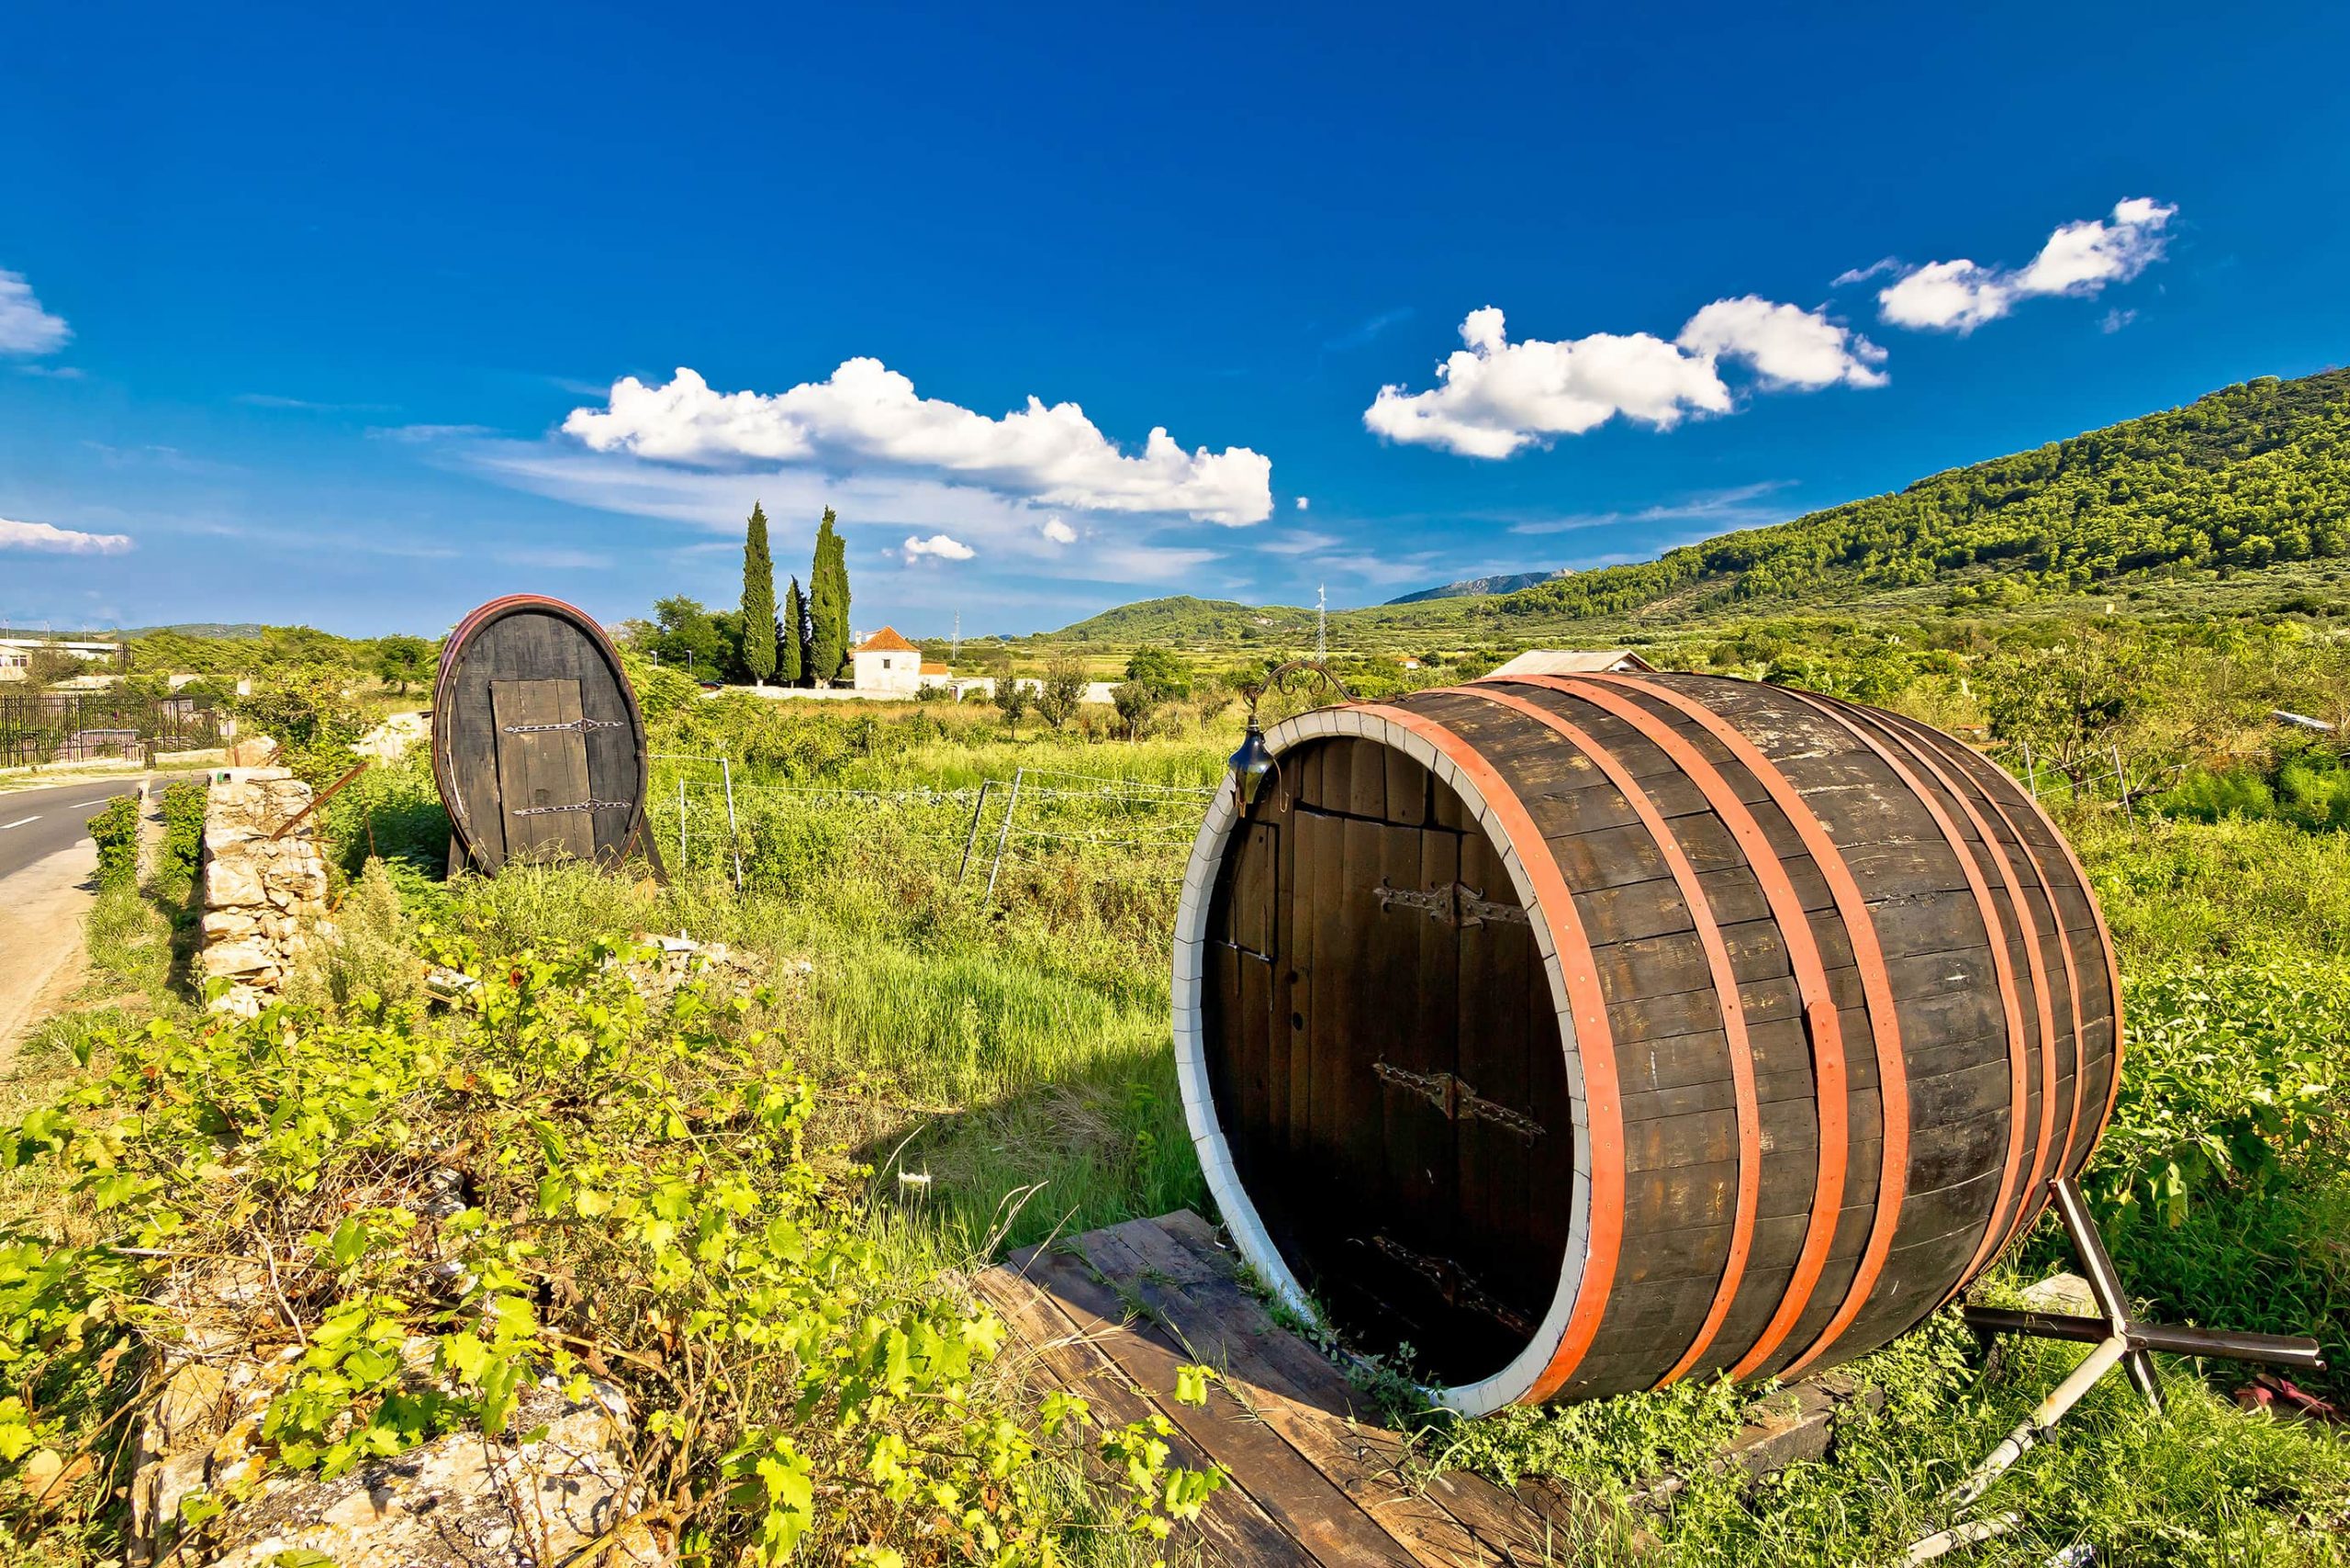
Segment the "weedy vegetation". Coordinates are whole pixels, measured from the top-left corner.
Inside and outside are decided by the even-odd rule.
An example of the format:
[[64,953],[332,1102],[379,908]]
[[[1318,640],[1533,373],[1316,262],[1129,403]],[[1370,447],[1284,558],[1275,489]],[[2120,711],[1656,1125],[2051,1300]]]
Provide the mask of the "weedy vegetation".
[[[666,890],[558,866],[442,881],[447,829],[421,758],[371,769],[330,805],[342,936],[260,1021],[206,1021],[173,956],[185,879],[169,847],[144,887],[109,888],[92,921],[95,1008],[50,1024],[10,1084],[0,1202],[0,1439],[15,1486],[0,1502],[18,1557],[80,1565],[118,1554],[123,1453],[157,1290],[188,1257],[274,1260],[306,1352],[267,1418],[273,1464],[326,1473],[457,1428],[496,1429],[522,1379],[607,1379],[631,1397],[644,1517],[694,1561],[1144,1561],[1198,1550],[1184,1524],[1215,1480],[1169,1467],[1163,1434],[1121,1427],[1003,1374],[1000,1326],[958,1282],[1006,1248],[1207,1200],[1184,1130],[1167,1041],[1167,939],[1190,837],[1238,731],[1230,689],[1250,670],[1193,657],[1128,660],[1128,701],[1049,718],[943,700],[864,709],[702,696],[674,672],[632,667],[656,738],[653,829],[675,876]],[[1860,696],[1971,734],[2038,787],[2084,853],[2121,948],[2131,1052],[2115,1120],[2087,1177],[2129,1290],[2157,1316],[2321,1337],[2339,1370],[2350,1359],[2350,1137],[2343,1103],[2350,1002],[2350,846],[2327,792],[2335,755],[2267,718],[2271,706],[2317,712],[2308,681],[2337,656],[2306,628],[1965,622],[1933,638],[1752,620],[1702,628],[1652,657]],[[1460,1423],[1413,1412],[1426,1463],[1555,1478],[1615,1509],[1587,1561],[1879,1562],[1944,1521],[1937,1499],[2070,1368],[2076,1348],[2010,1343],[1987,1362],[1949,1313],[1852,1369],[1884,1397],[1849,1416],[1829,1456],[1755,1483],[1708,1460],[1764,1392],[1709,1384]],[[2350,1443],[2322,1421],[2237,1406],[2245,1369],[2167,1361],[2160,1419],[2114,1379],[2000,1485],[2022,1524],[1964,1560],[2036,1565],[2079,1545],[2127,1563],[2340,1563],[2350,1522]],[[637,934],[685,932],[745,958],[756,982],[651,985]],[[1367,690],[1462,678],[1490,661],[1471,650],[1410,671],[1375,653],[1341,655]],[[2053,1226],[2030,1238],[1982,1288],[2000,1299],[2069,1260]],[[473,978],[453,1004],[425,994],[428,961]],[[338,729],[324,723],[306,765],[335,772]],[[419,1194],[453,1179],[463,1205],[435,1218]],[[2340,1370],[2305,1383],[2311,1399],[2350,1404]]]

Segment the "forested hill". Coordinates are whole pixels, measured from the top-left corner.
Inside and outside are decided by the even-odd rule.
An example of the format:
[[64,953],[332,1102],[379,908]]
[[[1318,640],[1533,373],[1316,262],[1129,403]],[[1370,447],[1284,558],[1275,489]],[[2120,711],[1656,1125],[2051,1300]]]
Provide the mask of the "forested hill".
[[1247,642],[1292,640],[1302,633],[1310,640],[1314,630],[1314,611],[1286,607],[1253,607],[1228,600],[1209,600],[1189,596],[1173,596],[1124,605],[1045,635],[1055,641],[1109,644],[1161,644],[1178,642]]
[[[1351,644],[1415,646],[1433,641],[1505,644],[1556,634],[1635,634],[1646,625],[1684,624],[1710,614],[1854,607],[1886,598],[1992,609],[2092,590],[2117,577],[2209,577],[2321,557],[2350,556],[2350,369],[2285,381],[2265,377],[2211,393],[2183,408],[2148,415],[2031,451],[1933,475],[1902,489],[1671,551],[1654,561],[1588,570],[1497,596],[1426,598],[1330,613],[1330,633]],[[1313,610],[1169,597],[1125,606],[1049,634],[1046,641],[1099,644],[1298,645],[1314,636]]]
[[2350,554],[2350,370],[2338,369],[2288,382],[2265,377],[2214,392],[2184,408],[2143,417],[2024,453],[1934,475],[1900,490],[1672,551],[1655,561],[1592,571],[1491,601],[1503,613],[1550,617],[1624,615],[1669,599],[1684,610],[1760,599],[1830,600],[1845,592],[1952,580],[1958,603],[2076,590],[2102,578],[2160,568],[2261,567],[2272,563]]

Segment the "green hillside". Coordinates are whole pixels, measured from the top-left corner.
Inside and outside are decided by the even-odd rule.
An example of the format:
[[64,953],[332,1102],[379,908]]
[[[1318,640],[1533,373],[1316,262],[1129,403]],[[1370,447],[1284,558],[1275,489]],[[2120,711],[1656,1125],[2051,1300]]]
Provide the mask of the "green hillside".
[[[1523,642],[1564,632],[1624,636],[1753,613],[2055,610],[2087,593],[2236,610],[2260,608],[2262,587],[2306,588],[2315,566],[2350,556],[2350,369],[2287,381],[2266,376],[2211,393],[2192,403],[2026,452],[1930,476],[1902,489],[1670,551],[1656,560],[1583,572],[1500,597],[1434,599],[1332,613],[1331,638],[1364,648]],[[1312,611],[1172,598],[1124,607],[1052,634],[1057,641],[1221,644],[1310,639]]]
[[1215,643],[1255,643],[1281,644],[1314,636],[1314,610],[1285,607],[1252,607],[1227,600],[1209,600],[1188,596],[1175,596],[1121,606],[1044,636],[1058,642],[1113,644]]

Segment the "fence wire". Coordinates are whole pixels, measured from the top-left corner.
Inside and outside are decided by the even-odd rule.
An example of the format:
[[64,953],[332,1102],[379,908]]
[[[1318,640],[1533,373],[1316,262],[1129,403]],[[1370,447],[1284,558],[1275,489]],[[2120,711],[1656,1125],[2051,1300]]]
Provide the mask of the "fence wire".
[[898,842],[912,836],[912,852],[935,859],[938,870],[987,902],[995,897],[1007,868],[1050,876],[1072,871],[1106,882],[1175,885],[1182,881],[1185,857],[1214,786],[1188,786],[1058,769],[1020,769],[1010,778],[985,778],[976,785],[889,789],[744,779],[721,758],[663,756],[660,761],[698,767],[672,767],[655,785],[648,812],[663,853],[681,875],[717,871],[741,887],[778,879],[802,834],[856,831],[857,816],[887,824]]

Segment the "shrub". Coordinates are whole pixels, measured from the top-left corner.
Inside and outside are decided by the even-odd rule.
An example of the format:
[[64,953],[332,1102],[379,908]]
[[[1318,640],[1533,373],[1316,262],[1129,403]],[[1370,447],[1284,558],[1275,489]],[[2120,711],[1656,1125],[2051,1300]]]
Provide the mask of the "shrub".
[[193,886],[201,854],[207,791],[205,784],[183,780],[167,785],[161,801],[164,833],[153,875],[156,887],[171,899],[184,898]]
[[[746,1022],[767,997],[715,994],[690,978],[656,1005],[632,978],[654,955],[609,946],[495,960],[453,943],[434,953],[475,983],[446,1025],[368,998],[354,1018],[293,1004],[199,1031],[167,1019],[100,1044],[107,1068],[0,1134],[0,1168],[54,1162],[80,1196],[74,1235],[28,1234],[0,1262],[0,1349],[8,1388],[44,1391],[106,1377],[145,1331],[148,1295],[173,1259],[261,1257],[309,1344],[262,1417],[258,1455],[269,1469],[339,1476],[453,1430],[504,1431],[530,1383],[549,1376],[583,1399],[602,1360],[644,1415],[628,1456],[689,1564],[778,1563],[791,1558],[1037,1565],[1066,1561],[1068,1533],[1090,1527],[1159,1538],[1197,1513],[1222,1476],[1170,1465],[1165,1418],[1117,1426],[1069,1393],[1030,1401],[992,1368],[1006,1326],[952,1285],[903,1268],[864,1221],[862,1171],[805,1147],[815,1094],[768,1035]],[[0,1471],[104,1434],[67,1429],[69,1407],[52,1398],[0,1399]],[[1108,1478],[1090,1498],[1075,1484],[1088,1449]],[[410,1372],[398,1348],[411,1338],[429,1347],[430,1369]],[[456,1213],[429,1207],[435,1192],[461,1194]],[[235,1503],[204,1495],[192,1522]],[[1188,1391],[1204,1398],[1204,1369],[1186,1369]]]
[[2349,1072],[2338,1043],[2350,1034],[2350,989],[2338,965],[2279,960],[2261,965],[2177,970],[2133,991],[2129,998],[2124,1081],[2098,1159],[2087,1170],[2090,1194],[2109,1212],[2142,1205],[2169,1226],[2183,1223],[2190,1204],[2224,1192],[2263,1202],[2306,1180],[2305,1160],[2341,1108]]
[[279,745],[278,762],[315,789],[323,789],[358,760],[352,745],[368,726],[342,687],[343,677],[327,668],[312,667],[285,670],[264,684],[257,682],[251,695],[232,700],[236,715]]
[[97,879],[100,887],[126,887],[135,885],[138,877],[140,815],[136,796],[125,795],[115,798],[107,806],[89,819],[87,828],[97,847]]

